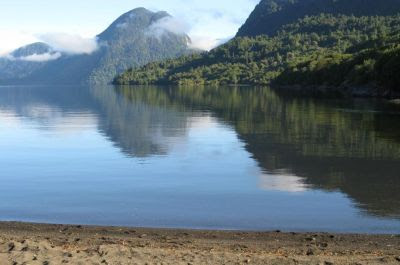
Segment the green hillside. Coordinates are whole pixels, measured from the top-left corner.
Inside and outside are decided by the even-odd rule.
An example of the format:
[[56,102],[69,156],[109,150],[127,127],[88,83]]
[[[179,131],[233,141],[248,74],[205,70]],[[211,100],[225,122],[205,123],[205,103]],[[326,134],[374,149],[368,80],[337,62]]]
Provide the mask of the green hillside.
[[276,80],[276,84],[282,86],[294,86],[307,87],[310,92],[319,93],[327,90],[335,91],[335,88],[339,88],[339,92],[343,92],[350,89],[359,90],[351,92],[360,96],[372,95],[375,96],[397,97],[400,92],[400,74],[400,39],[396,38],[395,43],[363,50],[355,54],[349,54],[333,53],[313,58],[301,64],[291,66],[280,75]]
[[208,53],[197,55],[182,57],[178,59],[161,62],[151,63],[141,68],[129,70],[114,80],[118,84],[160,84],[183,85],[221,85],[238,84],[267,85],[279,79],[283,72],[287,76],[288,69],[294,70],[309,62],[333,54],[342,58],[355,57],[366,52],[370,49],[380,49],[384,47],[391,49],[396,46],[400,39],[400,15],[360,17],[340,15],[338,16],[322,14],[317,16],[303,18],[294,23],[283,26],[276,36],[270,37],[263,35],[255,37],[238,37]]

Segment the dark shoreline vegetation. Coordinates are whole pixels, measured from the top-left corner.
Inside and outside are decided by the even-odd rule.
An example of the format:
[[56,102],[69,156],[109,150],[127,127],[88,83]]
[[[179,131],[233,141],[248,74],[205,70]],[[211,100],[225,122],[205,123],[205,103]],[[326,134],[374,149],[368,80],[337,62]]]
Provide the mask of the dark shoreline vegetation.
[[400,97],[400,63],[400,15],[386,16],[364,16],[358,17],[351,15],[320,14],[303,18],[294,23],[285,25],[274,35],[261,35],[253,37],[238,37],[211,51],[159,62],[150,63],[140,68],[131,69],[116,78],[113,84],[124,85],[145,85],[150,84],[188,86],[255,85],[270,85],[278,89],[309,94],[344,96],[383,97],[392,98]]

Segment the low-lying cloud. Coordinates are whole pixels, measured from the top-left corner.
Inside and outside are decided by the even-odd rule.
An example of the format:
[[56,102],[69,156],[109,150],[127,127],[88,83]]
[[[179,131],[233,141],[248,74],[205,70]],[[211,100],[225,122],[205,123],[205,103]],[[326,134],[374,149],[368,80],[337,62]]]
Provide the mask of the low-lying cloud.
[[[155,0],[150,2],[146,6],[156,10],[166,10],[171,14],[189,25],[185,32],[192,40],[191,47],[204,50],[209,50],[221,44],[226,40],[236,35],[238,28],[244,23],[255,6],[261,0],[237,0],[233,1],[229,0],[189,0],[173,0],[167,1]],[[147,0],[140,0],[144,2]]]
[[[75,17],[69,16],[71,26],[70,28],[65,25],[65,20],[58,19],[50,9],[46,10],[41,9],[39,5],[31,5],[30,12],[26,12],[26,16],[33,16],[28,19],[33,21],[27,29],[23,22],[16,28],[12,27],[7,29],[9,23],[6,23],[0,27],[0,55],[4,55],[21,46],[38,41],[43,40],[36,35],[44,32],[61,31],[73,32],[85,36],[94,36],[99,33],[123,11],[126,11],[134,7],[143,6],[151,10],[156,11],[166,10],[175,17],[177,17],[189,24],[189,30],[185,29],[184,31],[193,39],[193,46],[208,50],[214,46],[218,39],[224,38],[235,35],[238,29],[245,21],[259,0],[189,0],[171,0],[167,1],[163,0],[143,0],[119,1],[118,8],[114,8],[116,1],[85,0],[84,3],[90,6],[89,2],[93,5],[98,5],[99,9],[91,15],[86,12],[81,12]],[[96,44],[94,38],[90,41],[86,41],[86,45],[70,48],[69,45],[60,45],[65,50],[71,53],[87,53],[93,51]],[[6,5],[5,8],[0,9],[4,21],[14,21],[12,18],[21,11],[12,5]],[[58,11],[64,8],[71,9],[71,4],[67,1],[60,1],[56,3],[59,6]],[[166,22],[167,26],[160,22],[162,28],[170,28]],[[122,23],[119,27],[123,28],[127,25]],[[23,29],[17,28],[24,25]],[[10,24],[19,25],[14,22]],[[196,36],[202,36],[202,38],[194,37]],[[208,45],[206,39],[210,40]],[[88,46],[92,48],[81,48]],[[40,20],[35,22],[35,18]],[[54,36],[50,39],[54,40]]]
[[98,49],[98,44],[96,39],[92,38],[84,38],[78,35],[63,33],[49,33],[43,34],[38,36],[39,39],[49,45],[56,51],[69,54],[90,54]]
[[225,43],[230,39],[232,38],[220,39],[216,39],[211,37],[201,36],[191,36],[191,43],[189,44],[189,48],[202,50],[209,51],[214,48]]
[[13,57],[11,57],[15,60],[23,61],[36,62],[44,62],[48,61],[55,60],[61,57],[63,55],[59,52],[54,52],[56,53],[51,53],[35,54],[37,53],[28,56],[18,57],[17,58]]
[[63,55],[59,52],[49,52],[40,54],[35,53],[31,55],[25,56],[16,57],[11,54],[0,56],[0,58],[3,58],[12,61],[17,61],[36,62],[45,62],[55,60],[61,57]]
[[190,37],[191,41],[189,44],[189,48],[209,51],[219,45],[227,41],[229,39],[223,40],[214,38],[206,36],[194,35],[190,35],[191,28],[189,24],[184,21],[184,20],[169,16],[158,20],[151,25],[150,25],[148,33],[149,34],[158,38],[161,38],[166,32],[172,33],[178,35],[185,35]]
[[[98,49],[98,44],[96,38],[84,38],[76,34],[60,33],[34,34],[36,33],[23,32],[15,31],[17,32],[8,31],[0,29],[0,39],[2,39],[0,54],[0,58],[6,58],[4,59],[14,60],[38,62],[54,60],[58,59],[64,54],[68,54],[72,55],[77,54],[90,54]],[[10,53],[17,48],[35,42],[43,42],[49,45],[54,52],[42,54],[33,54],[28,56],[15,58]]]
[[164,34],[168,32],[173,33],[179,35],[186,35],[190,28],[188,24],[181,20],[173,17],[168,16],[158,20],[149,26],[149,34],[155,35],[156,37],[160,37]]

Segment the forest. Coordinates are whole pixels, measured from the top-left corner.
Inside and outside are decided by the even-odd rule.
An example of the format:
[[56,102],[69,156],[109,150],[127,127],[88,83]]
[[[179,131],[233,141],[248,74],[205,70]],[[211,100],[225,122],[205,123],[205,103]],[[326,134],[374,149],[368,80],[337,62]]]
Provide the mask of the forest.
[[[341,84],[374,85],[378,84],[387,89],[397,89],[398,77],[387,70],[395,71],[399,69],[398,64],[400,32],[400,15],[388,16],[364,16],[358,17],[351,15],[320,14],[316,16],[307,16],[294,23],[283,26],[274,36],[261,35],[254,37],[238,37],[219,47],[209,52],[186,56],[175,59],[151,63],[139,68],[131,69],[116,78],[113,83],[124,85],[160,84],[165,85],[234,85],[238,84],[249,85],[280,85],[301,84],[320,85],[325,84],[337,86]],[[329,74],[329,78],[324,77]]]

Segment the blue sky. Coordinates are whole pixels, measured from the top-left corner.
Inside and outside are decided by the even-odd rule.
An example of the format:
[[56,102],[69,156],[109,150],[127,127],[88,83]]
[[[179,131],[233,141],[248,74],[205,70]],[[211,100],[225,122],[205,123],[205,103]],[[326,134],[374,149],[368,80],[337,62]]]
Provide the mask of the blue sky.
[[14,0],[10,1],[2,1],[0,11],[1,22],[0,27],[0,55],[20,46],[40,40],[39,35],[53,33],[61,33],[76,34],[86,38],[92,38],[104,29],[121,14],[137,7],[144,7],[154,11],[165,10],[188,25],[188,35],[200,42],[204,42],[204,46],[215,44],[217,39],[225,39],[234,35],[240,25],[244,22],[259,0],[130,0],[70,0],[66,1],[56,0]]

